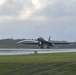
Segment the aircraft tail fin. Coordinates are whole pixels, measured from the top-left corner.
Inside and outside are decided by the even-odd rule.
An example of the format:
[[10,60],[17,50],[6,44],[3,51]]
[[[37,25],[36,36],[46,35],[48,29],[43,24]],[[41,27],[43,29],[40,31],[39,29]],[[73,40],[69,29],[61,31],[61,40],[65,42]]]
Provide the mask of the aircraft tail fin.
[[51,36],[49,36],[48,42],[51,42]]

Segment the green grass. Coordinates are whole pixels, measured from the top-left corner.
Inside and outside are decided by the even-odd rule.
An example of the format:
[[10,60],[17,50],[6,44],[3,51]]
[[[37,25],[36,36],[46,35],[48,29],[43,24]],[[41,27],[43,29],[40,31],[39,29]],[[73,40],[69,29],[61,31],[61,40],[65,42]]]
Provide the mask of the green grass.
[[0,56],[0,75],[76,75],[76,53],[54,53],[52,54],[39,54],[27,55],[23,55],[9,56]]

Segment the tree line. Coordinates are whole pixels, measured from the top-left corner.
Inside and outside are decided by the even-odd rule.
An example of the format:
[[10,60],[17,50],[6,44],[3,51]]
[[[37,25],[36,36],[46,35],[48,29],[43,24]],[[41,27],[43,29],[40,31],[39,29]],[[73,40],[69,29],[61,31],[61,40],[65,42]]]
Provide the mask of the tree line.
[[[38,46],[32,45],[28,45],[18,44],[17,42],[22,40],[26,40],[24,39],[13,39],[7,38],[9,39],[0,39],[0,48],[40,48]],[[63,45],[57,47],[59,48],[76,48],[76,42],[69,42],[72,44],[68,45]],[[53,39],[53,42],[68,42],[66,41],[54,41]]]

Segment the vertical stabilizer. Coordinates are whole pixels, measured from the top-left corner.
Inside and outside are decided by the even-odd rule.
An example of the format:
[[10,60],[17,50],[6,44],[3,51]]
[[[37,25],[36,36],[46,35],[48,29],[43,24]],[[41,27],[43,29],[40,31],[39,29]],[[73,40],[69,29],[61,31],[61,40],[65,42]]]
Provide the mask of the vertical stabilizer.
[[48,42],[51,42],[51,36],[49,36]]

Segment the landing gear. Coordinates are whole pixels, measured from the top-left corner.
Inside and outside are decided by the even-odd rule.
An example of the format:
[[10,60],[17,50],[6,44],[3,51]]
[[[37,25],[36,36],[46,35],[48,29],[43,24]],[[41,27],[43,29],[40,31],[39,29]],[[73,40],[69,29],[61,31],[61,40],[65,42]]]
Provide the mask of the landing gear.
[[44,47],[44,46],[43,42],[39,41],[38,44],[38,45],[42,50]]
[[49,45],[47,48],[48,49],[50,49]]
[[42,49],[45,47],[40,47]]

